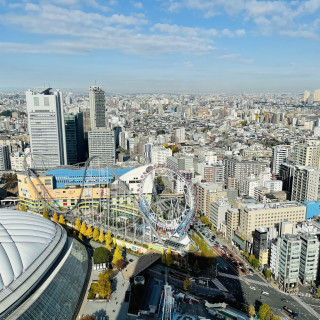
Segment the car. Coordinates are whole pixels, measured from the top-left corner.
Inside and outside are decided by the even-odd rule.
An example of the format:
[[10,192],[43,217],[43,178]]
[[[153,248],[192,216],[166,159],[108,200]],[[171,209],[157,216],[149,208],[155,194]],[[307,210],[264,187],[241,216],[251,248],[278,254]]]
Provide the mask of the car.
[[253,286],[250,286],[250,289],[255,291],[257,289]]
[[263,290],[261,294],[265,296],[269,296],[269,293],[265,291],[264,292]]

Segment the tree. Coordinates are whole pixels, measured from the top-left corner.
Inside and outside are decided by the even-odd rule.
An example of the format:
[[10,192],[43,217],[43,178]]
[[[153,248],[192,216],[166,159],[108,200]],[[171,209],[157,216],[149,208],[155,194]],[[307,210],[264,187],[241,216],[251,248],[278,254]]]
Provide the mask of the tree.
[[281,320],[280,316],[276,315],[273,314],[272,318],[270,319],[273,320]]
[[95,320],[95,317],[92,315],[88,315],[90,314],[86,315],[80,318],[79,320]]
[[79,231],[78,239],[79,237],[79,240],[83,241],[83,236]]
[[43,217],[49,220],[49,216],[47,211],[45,207],[44,206],[43,213]]
[[260,320],[265,320],[267,313],[270,309],[270,306],[264,303],[260,306],[258,314],[258,316]]
[[166,264],[169,268],[172,264],[173,262],[173,259],[170,247],[169,247],[166,254]]
[[75,224],[75,229],[78,231],[80,231],[81,225],[81,223],[79,218],[77,218]]
[[320,297],[320,284],[317,288],[317,292],[316,295],[319,299]]
[[94,263],[97,264],[104,263],[108,263],[110,255],[110,252],[104,247],[97,247],[99,248],[95,248],[93,255]]
[[185,280],[184,279],[183,287],[185,291],[189,291],[190,287],[192,286],[192,282],[190,278],[190,277],[187,276]]
[[255,258],[256,257],[252,254],[251,254],[248,259],[249,263],[253,263],[252,262]]
[[53,220],[51,221],[58,222],[58,217],[56,212],[54,212],[52,219]]
[[85,222],[82,222],[80,230],[80,233],[84,236],[86,236],[87,230]]
[[252,265],[254,269],[257,269],[259,266],[259,260],[256,258],[254,258],[252,262]]
[[87,229],[86,235],[88,239],[91,239],[93,235],[93,233],[91,225],[89,225]]
[[253,317],[255,314],[255,307],[253,305],[249,305],[247,309],[247,313],[249,317]]
[[111,232],[109,229],[106,235],[105,234],[105,239],[106,247],[110,252],[112,248],[112,239]]
[[122,254],[120,248],[120,247],[118,244],[115,249],[113,254],[113,258],[112,263],[116,265],[116,264],[118,260],[122,260],[123,259]]
[[98,241],[99,237],[99,231],[97,227],[95,227],[93,231],[93,239],[96,241]]
[[104,271],[99,274],[99,278],[98,280],[93,286],[94,293],[99,295],[101,298],[105,298],[109,299],[111,294],[112,290],[110,279],[110,275],[108,272]]
[[62,214],[60,214],[59,219],[59,221],[58,222],[63,225],[66,224],[64,217]]
[[105,238],[104,237],[104,233],[102,229],[100,229],[99,241],[102,243],[103,243]]
[[267,312],[265,318],[265,320],[272,320],[272,319],[274,315],[272,311],[270,310],[268,311]]
[[271,270],[270,269],[266,269],[264,273],[266,279],[269,280],[271,276]]
[[210,222],[208,218],[209,217],[203,216],[202,215],[201,220],[205,225],[210,225]]
[[121,271],[124,267],[125,266],[125,262],[124,259],[120,259],[116,261],[115,265],[117,269]]

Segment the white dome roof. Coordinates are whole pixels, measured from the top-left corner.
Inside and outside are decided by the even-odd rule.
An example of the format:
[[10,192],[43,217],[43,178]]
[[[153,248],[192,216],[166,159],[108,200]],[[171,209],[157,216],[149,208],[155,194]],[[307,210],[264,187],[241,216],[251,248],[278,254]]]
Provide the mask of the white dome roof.
[[48,220],[30,213],[7,209],[0,209],[0,292],[12,283],[28,269],[50,244],[56,236],[58,225]]

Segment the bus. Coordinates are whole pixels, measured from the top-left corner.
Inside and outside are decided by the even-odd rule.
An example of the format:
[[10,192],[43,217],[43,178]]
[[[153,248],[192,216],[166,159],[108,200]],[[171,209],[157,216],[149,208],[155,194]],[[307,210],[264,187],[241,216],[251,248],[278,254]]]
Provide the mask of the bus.
[[286,313],[290,316],[294,318],[297,318],[298,317],[298,313],[295,312],[286,306],[283,307],[283,308]]

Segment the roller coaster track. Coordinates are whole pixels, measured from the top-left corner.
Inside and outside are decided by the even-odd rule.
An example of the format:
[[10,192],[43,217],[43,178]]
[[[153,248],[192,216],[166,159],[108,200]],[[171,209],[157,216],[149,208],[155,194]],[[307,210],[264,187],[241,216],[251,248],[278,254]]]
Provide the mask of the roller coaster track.
[[[57,204],[39,178],[38,174],[32,169],[28,167],[27,161],[27,157],[33,155],[29,152],[24,159],[24,170],[26,175],[29,180],[32,187],[35,193],[40,201],[48,210],[52,210],[60,214],[66,215],[72,213],[74,210],[79,208],[79,206],[83,199],[82,198],[85,187],[87,172],[89,168],[91,161],[95,159],[105,160],[99,156],[93,156],[88,158],[84,163],[84,171],[83,173],[80,194],[74,205],[66,210],[62,210]],[[132,195],[129,186],[123,181],[119,177],[113,168],[106,167],[110,169],[113,174],[115,179],[118,183],[119,187],[125,192],[127,192],[125,196],[130,196],[133,200],[133,205],[137,207],[137,208],[141,208],[138,200],[135,195]],[[142,211],[144,210],[139,210],[142,217],[144,221],[147,221],[147,223],[157,240],[163,243],[163,241],[150,221],[149,217]],[[38,189],[34,184],[32,177],[36,180],[42,191],[44,195],[41,195]],[[70,166],[61,166],[57,168],[70,168]]]

